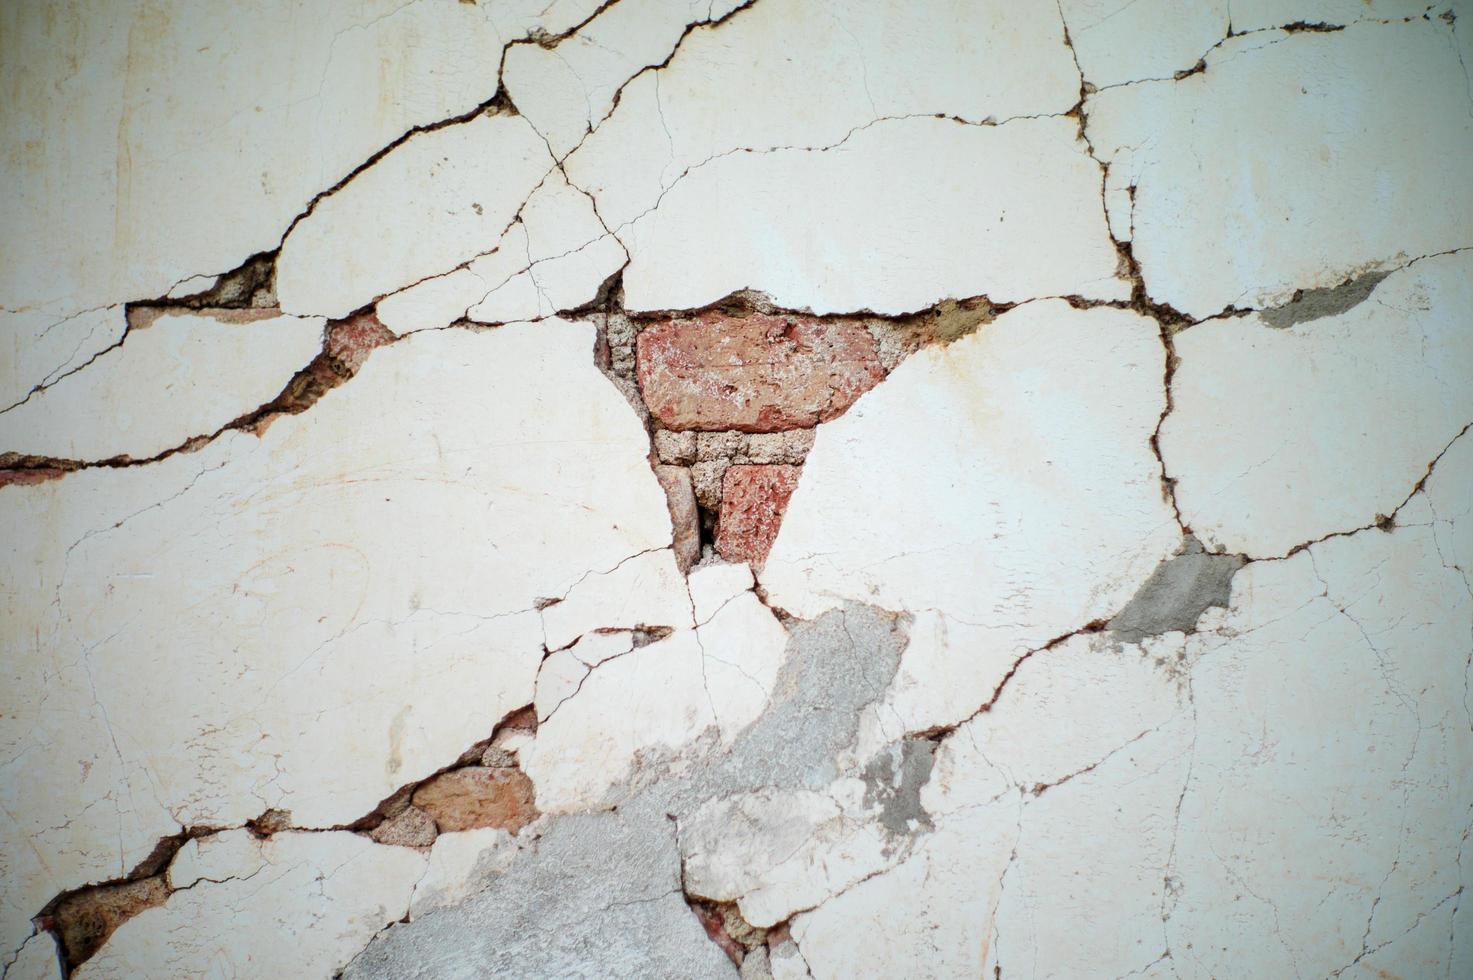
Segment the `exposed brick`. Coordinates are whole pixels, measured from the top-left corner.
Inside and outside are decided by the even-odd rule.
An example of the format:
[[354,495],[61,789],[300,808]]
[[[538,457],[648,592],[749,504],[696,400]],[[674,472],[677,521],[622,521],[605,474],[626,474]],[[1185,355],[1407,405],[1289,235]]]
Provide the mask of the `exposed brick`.
[[747,561],[758,567],[763,563],[777,534],[788,502],[797,484],[801,467],[789,465],[738,464],[728,467],[723,482],[722,499],[715,541],[716,551],[729,562]]
[[330,324],[327,333],[326,353],[328,357],[350,373],[356,373],[373,349],[393,341],[395,336],[372,313],[362,313]]
[[537,817],[532,782],[519,769],[472,766],[445,772],[416,789],[412,804],[428,813],[442,833],[490,827],[516,832]]
[[672,430],[772,432],[809,427],[837,416],[885,376],[871,334],[857,322],[759,314],[737,317],[714,312],[657,322],[639,333],[637,348],[637,377],[650,411]]

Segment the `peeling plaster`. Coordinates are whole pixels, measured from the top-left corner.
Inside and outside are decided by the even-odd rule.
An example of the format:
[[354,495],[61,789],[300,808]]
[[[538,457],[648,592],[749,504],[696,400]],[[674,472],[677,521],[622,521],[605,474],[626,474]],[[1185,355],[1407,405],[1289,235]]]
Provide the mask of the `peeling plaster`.
[[182,4],[125,4],[100,14],[60,1],[0,15],[8,197],[0,312],[0,512],[13,557],[0,580],[6,666],[0,696],[0,976],[564,976],[1463,975],[1473,968],[1464,892],[1473,762],[1473,588],[1469,188],[1445,162],[1473,155],[1468,36],[1458,5],[1397,0],[1060,0],[1055,4],[883,4],[849,11],[810,1],[401,3],[287,12],[256,0],[208,21]]

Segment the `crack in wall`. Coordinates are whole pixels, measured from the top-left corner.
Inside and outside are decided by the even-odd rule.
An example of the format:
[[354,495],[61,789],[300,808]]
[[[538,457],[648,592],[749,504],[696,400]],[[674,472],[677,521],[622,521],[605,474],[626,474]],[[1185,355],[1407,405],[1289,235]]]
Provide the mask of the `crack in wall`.
[[[54,937],[62,976],[67,977],[100,950],[117,928],[145,910],[163,905],[175,892],[187,890],[200,882],[223,883],[225,879],[201,878],[189,885],[175,886],[169,878],[169,869],[185,844],[242,829],[263,840],[280,833],[356,833],[382,845],[429,849],[439,833],[461,831],[478,826],[498,826],[515,834],[539,817],[531,800],[531,784],[520,771],[514,753],[503,747],[508,737],[536,733],[536,713],[528,706],[514,710],[494,725],[490,735],[467,748],[452,763],[401,786],[361,818],[328,827],[294,826],[289,812],[272,808],[238,826],[201,825],[181,827],[178,832],[160,839],[150,854],[120,878],[90,883],[57,893],[33,918],[37,929]],[[512,774],[522,782],[508,792],[525,799],[509,807],[497,797],[506,795],[503,779],[488,795],[460,787],[450,792],[435,792],[437,786],[459,774],[489,771]],[[426,822],[405,834],[405,815],[422,814]],[[427,790],[436,798],[423,799]]]

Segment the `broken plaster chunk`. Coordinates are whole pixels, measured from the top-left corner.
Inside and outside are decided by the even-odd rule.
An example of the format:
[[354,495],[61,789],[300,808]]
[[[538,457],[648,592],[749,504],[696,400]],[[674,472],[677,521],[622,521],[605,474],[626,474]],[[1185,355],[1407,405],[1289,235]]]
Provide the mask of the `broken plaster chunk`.
[[[729,939],[744,946],[762,937],[726,907],[695,914],[681,888],[679,825],[706,800],[777,784],[822,789],[833,783],[832,755],[852,737],[857,709],[882,690],[904,642],[903,622],[871,608],[853,605],[811,623],[796,623],[790,656],[775,690],[774,704],[727,747],[706,739],[678,759],[655,748],[640,754],[638,786],[618,795],[616,805],[577,813],[547,816],[511,862],[476,876],[463,903],[384,932],[357,958],[346,974],[350,978],[403,977],[423,970],[428,952],[440,972],[524,976],[735,977],[736,971],[726,953],[702,930],[702,921],[720,926]],[[631,709],[609,724],[608,702],[640,709],[640,700],[607,701],[601,715],[605,728],[618,728],[638,714]],[[846,800],[863,810],[864,783],[850,779]],[[663,664],[650,663],[643,670],[648,681],[668,676]],[[559,901],[528,903],[527,895],[558,895]],[[774,946],[784,941],[785,928],[766,937]]]
[[1176,335],[1179,362],[1172,380],[1173,408],[1161,427],[1160,447],[1182,517],[1210,549],[1246,553],[1251,557],[1281,556],[1303,542],[1373,524],[1396,510],[1447,444],[1473,416],[1473,338],[1468,329],[1468,310],[1473,308],[1473,251],[1421,260],[1384,278],[1362,302],[1340,313],[1276,328],[1261,315],[1210,320]]
[[432,778],[415,791],[412,804],[427,813],[441,833],[447,833],[488,827],[505,830],[514,834],[537,817],[533,785],[520,769],[471,766],[445,772]]
[[712,713],[724,736],[728,737],[759,716],[766,706],[784,658],[788,634],[769,609],[752,592],[741,592],[721,606],[697,631],[703,660],[707,688],[721,693],[712,699]]
[[15,819],[3,842],[3,936],[13,951],[29,933],[29,919],[60,891],[127,872],[184,826],[240,826],[267,808],[290,810],[298,827],[330,827],[357,822],[397,789],[449,764],[509,712],[531,702],[544,639],[536,599],[566,593],[592,569],[611,569],[627,556],[669,544],[669,517],[649,466],[647,434],[589,359],[594,330],[587,324],[547,321],[483,331],[421,333],[375,351],[352,381],[327,393],[308,413],[280,418],[260,436],[232,431],[200,449],[144,466],[85,469],[42,484],[6,486],[0,493],[0,536],[28,571],[0,588],[0,619],[39,644],[10,650],[0,691],[0,742],[14,777],[0,782],[0,800]]
[[627,630],[597,631],[586,634],[567,650],[571,656],[586,666],[592,668],[616,656],[622,655],[635,647],[635,632]]
[[520,211],[519,224],[523,231],[520,249],[513,243],[518,239],[509,234],[498,250],[469,266],[485,284],[465,315],[473,321],[495,323],[546,316],[591,302],[606,279],[622,266],[626,258],[623,248],[604,228],[588,195],[570,185],[561,171],[552,171],[532,193]]
[[695,895],[719,901],[737,901],[744,919],[757,927],[770,927],[802,909],[813,907],[832,895],[895,862],[903,848],[894,848],[885,828],[848,811],[828,793],[803,790],[760,790],[708,803],[682,824],[680,834],[686,890]]
[[[658,203],[661,193],[724,154],[756,159],[773,147],[827,147],[880,118],[945,115],[977,122],[1068,111],[1078,98],[1079,81],[1055,7],[991,0],[951,6],[888,0],[836,10],[822,0],[797,0],[779,5],[750,4],[717,28],[692,30],[664,70],[644,73],[624,88],[615,111],[566,163],[572,180],[595,195],[609,227],[619,229]],[[762,197],[723,180],[716,183],[742,210],[761,209]],[[795,221],[816,208],[834,222],[845,210],[801,198],[798,213],[780,204],[772,213],[789,213]],[[716,221],[710,238],[704,233],[688,243],[698,255],[732,232],[726,221]],[[802,251],[776,248],[771,233],[763,240],[777,262],[788,263]],[[884,189],[889,195],[912,179],[895,173]],[[658,303],[648,308],[691,308],[701,303]],[[877,237],[868,237],[866,250],[887,252]],[[883,198],[871,196],[852,206],[873,208]],[[895,252],[902,256],[924,239],[917,238]],[[969,180],[990,180],[976,173],[972,164]],[[934,192],[945,183],[937,179],[928,190]],[[772,231],[768,216],[756,220]],[[701,208],[712,203],[702,191]]]
[[[611,659],[590,671],[577,695],[564,701],[539,728],[536,739],[518,753],[522,766],[537,787],[538,805],[544,813],[567,813],[600,805],[609,791],[625,781],[634,767],[638,753],[661,748],[679,750],[716,722],[711,698],[723,692],[706,688],[701,647],[693,630],[679,630],[671,636]],[[608,705],[619,705],[619,724],[609,724]]]
[[992,944],[992,919],[1006,890],[1002,879],[1018,837],[1018,803],[1013,800],[994,801],[959,815],[954,821],[919,839],[912,853],[897,866],[859,883],[811,911],[798,914],[791,924],[793,940],[772,948],[773,977],[809,978],[809,964],[819,977],[878,976],[910,976],[916,963],[924,963],[928,975],[939,977],[988,976],[988,954]]
[[435,821],[426,810],[411,805],[398,815],[382,823],[368,834],[374,841],[381,844],[411,847],[425,847],[434,844],[437,834],[437,826]]
[[[1194,318],[1213,316],[1229,306],[1259,308],[1286,303],[1298,289],[1332,286],[1363,272],[1400,264],[1413,257],[1468,245],[1473,219],[1473,187],[1453,169],[1426,167],[1425,160],[1473,158],[1473,123],[1465,74],[1442,21],[1420,19],[1406,24],[1364,24],[1333,33],[1299,32],[1265,44],[1259,34],[1233,39],[1207,57],[1207,71],[1182,80],[1144,83],[1101,92],[1086,101],[1090,141],[1117,184],[1135,184],[1133,249],[1150,296]],[[1359,123],[1351,128],[1338,123],[1350,106]],[[1360,137],[1365,131],[1379,134],[1369,144]]]
[[1177,72],[1189,70],[1216,44],[1228,36],[1230,30],[1241,29],[1235,8],[1230,19],[1227,0],[1197,0],[1191,3],[1180,3],[1175,0],[1063,0],[1059,7],[1069,32],[1070,43],[1086,83],[1098,89],[1145,79],[1172,78]]
[[179,446],[194,437],[214,434],[218,429],[272,401],[322,348],[324,320],[318,317],[293,317],[265,311],[164,312],[145,327],[131,329],[119,345],[0,416],[0,453],[95,461],[123,455],[140,460]]
[[170,891],[190,888],[204,880],[219,882],[229,879],[241,879],[251,877],[265,865],[266,858],[258,837],[249,832],[234,830],[191,839],[183,845],[170,863],[167,872]]
[[25,400],[34,388],[53,383],[70,371],[77,369],[121,339],[128,326],[125,308],[120,305],[89,311],[66,318],[37,311],[19,312],[0,310],[0,409],[6,409]]
[[705,624],[732,599],[753,587],[754,580],[750,567],[744,563],[712,562],[693,569],[689,575],[688,582],[697,624]]
[[[562,701],[539,728],[536,739],[519,752],[522,765],[537,787],[539,809],[549,813],[565,813],[597,806],[622,783],[643,777],[641,760],[679,752],[711,728],[727,746],[766,708],[783,660],[788,633],[753,594],[739,594],[699,630],[681,629],[669,636],[602,660],[587,673],[575,695]],[[618,705],[618,722],[610,724],[609,705]]]
[[[390,331],[399,336],[419,331],[443,328],[466,315],[467,309],[487,293],[489,285],[478,273],[480,259],[467,266],[425,279],[381,299],[375,306],[376,315]],[[501,247],[514,247],[513,238],[522,231],[519,225],[501,239]]]
[[740,965],[740,980],[774,980],[767,949],[765,945],[760,945],[747,951]]
[[[285,237],[277,264],[277,290],[284,311],[340,317],[378,298],[493,249],[533,190],[553,167],[545,144],[521,116],[489,112],[464,123],[414,135],[323,200]],[[346,240],[357,244],[345,260],[340,244]],[[423,228],[434,228],[434,235],[423,235]]]
[[[539,723],[544,722],[565,701],[576,694],[591,667],[579,659],[574,652],[576,646],[572,648],[552,652],[543,661],[538,673],[534,703]],[[587,634],[579,644],[600,634]]]
[[701,307],[746,287],[763,291],[780,305],[821,314],[867,310],[882,314],[912,313],[946,298],[985,295],[1001,303],[1065,294],[1108,300],[1129,298],[1129,285],[1117,276],[1118,255],[1108,236],[1100,203],[1100,169],[1087,153],[1072,118],[1019,119],[1000,126],[967,125],[949,119],[911,118],[884,121],[852,133],[839,153],[787,150],[720,157],[674,184],[656,208],[619,233],[631,258],[624,275],[626,305],[639,311]]
[[801,471],[800,467],[775,464],[743,464],[730,466],[724,474],[720,515],[716,531],[715,548],[722,558],[730,562],[747,562],[756,567],[762,566],[777,535],[790,499],[796,489]]
[[1154,321],[1117,309],[1077,310],[1058,300],[1020,306],[953,344],[919,351],[838,419],[821,427],[759,580],[773,604],[805,619],[850,599],[916,615],[911,644],[929,649],[927,671],[909,676],[905,713],[891,737],[963,720],[983,704],[1019,655],[1119,610],[1180,542],[1179,530],[1162,495],[1159,466],[1149,441],[1164,406],[1164,355]]
[[[1172,950],[1191,948],[1201,974],[1279,975],[1285,971],[1325,976],[1408,931],[1461,887],[1458,869],[1473,784],[1446,774],[1467,771],[1473,756],[1465,697],[1473,604],[1464,575],[1444,562],[1434,526],[1401,526],[1328,539],[1282,561],[1252,562],[1238,574],[1232,606],[1220,631],[1189,637],[1194,725],[1191,772],[1174,812],[1181,831],[1174,851],[1172,902],[1165,938]],[[1272,942],[1242,943],[1243,935],[1273,936]]]
[[773,980],[813,980],[808,967],[796,943],[791,938],[770,947],[768,964]]
[[[1174,893],[1173,845],[1180,839],[1172,817],[1190,768],[1193,731],[1189,710],[1173,717],[1163,727],[1103,758],[1097,766],[1049,789],[1021,806],[1020,830],[992,924],[991,961],[980,975],[995,974],[993,967],[1035,958],[1040,976],[1064,977],[1148,975],[1149,967],[1166,957],[1169,943],[1163,933],[1163,908],[1170,914]],[[1060,916],[1037,916],[1041,902],[1062,911]]]
[[[546,317],[585,306],[595,300],[601,287],[620,267],[627,258],[618,241],[600,231],[598,237],[563,254],[533,261],[502,284],[478,297],[478,301],[466,311],[466,317],[472,321],[493,324]],[[485,278],[485,270],[476,268],[478,274]]]
[[884,377],[870,332],[855,322],[752,313],[743,317],[712,312],[656,322],[640,332],[637,344],[638,383],[653,414],[668,428],[713,431],[771,432],[810,427],[837,416]]
[[[417,880],[425,871],[427,858],[412,849],[382,846],[352,832],[286,833],[251,842],[261,855],[256,870],[245,876],[198,881],[194,887],[175,891],[162,906],[149,909],[122,924],[98,953],[72,975],[82,980],[193,974],[204,961],[228,975],[329,976],[342,967],[376,932],[404,915]],[[229,835],[248,835],[248,830],[225,831]]]
[[[920,791],[920,805],[929,812],[945,816],[990,799],[1009,786],[1025,794],[1038,795],[1084,771],[1093,769],[1190,709],[1177,675],[1184,638],[1143,646],[1117,644],[1099,635],[1077,635],[1047,650],[1033,654],[1020,664],[996,703],[943,739],[928,784]],[[1058,738],[1038,738],[1041,730],[1057,731]]]
[[510,728],[499,731],[493,739],[492,748],[501,750],[517,757],[535,738],[535,732],[524,729],[514,729]]
[[[920,837],[910,858],[796,918],[792,928],[818,976],[905,972],[902,964],[918,961],[935,967],[938,975],[987,976],[995,963],[1029,959],[1058,964],[1046,972],[1053,976],[1093,975],[1092,961],[1109,964],[1108,976],[1141,966],[1162,952],[1160,921],[1166,866],[1175,827],[1169,818],[1189,767],[1190,705],[1178,679],[1158,665],[1157,650],[1114,644],[1098,636],[1079,636],[1029,657],[1009,681],[996,705],[943,738],[934,764],[911,805],[935,824],[932,831]],[[1034,923],[1041,901],[1081,910],[1076,916]],[[892,799],[911,800],[902,777],[877,780],[881,786],[902,785]],[[923,739],[904,743],[890,773],[904,774],[904,746],[931,744]],[[1110,906],[1112,913],[1092,918],[1082,910]]]
[[6,194],[0,204],[0,309],[27,308],[62,316],[93,308],[165,295],[181,278],[235,268],[248,255],[275,247],[285,229],[321,193],[406,132],[470,111],[496,93],[495,75],[485,74],[507,42],[550,24],[559,29],[595,3],[559,4],[543,18],[539,0],[446,6],[384,0],[302,8],[283,21],[275,4],[258,0],[230,3],[206,16],[189,0],[110,5],[104,10],[68,0],[45,9],[31,8],[8,20],[0,46],[9,92],[6,122]]
[[590,574],[571,589],[565,598],[542,609],[548,650],[562,649],[587,633],[600,629],[651,627],[689,627],[693,625],[689,594],[672,548],[665,547],[630,557],[609,570]]
[[673,539],[672,546],[678,567],[683,574],[700,558],[700,520],[689,468],[676,466],[660,465],[655,467],[656,476],[665,492],[671,517]]
[[418,918],[427,912],[463,901],[489,878],[503,871],[516,856],[523,841],[503,830],[494,828],[483,828],[463,832],[440,834],[434,841],[425,875],[416,884],[410,910],[410,918]]
[[38,930],[27,939],[6,968],[4,974],[5,980],[65,980],[54,936],[46,931]]
[[[578,145],[582,138],[608,115],[623,84],[646,66],[658,65],[667,59],[689,27],[724,13],[703,0],[627,0],[607,7],[579,31],[554,46],[520,45],[508,50],[502,75],[510,97],[561,159]],[[728,9],[734,4],[729,0],[721,6]]]
[[[358,955],[343,974],[351,980],[413,976],[663,978],[686,980],[735,980],[737,972],[725,953],[709,940],[681,892],[679,859],[674,826],[657,797],[606,810],[549,820],[535,842],[471,840],[472,834],[442,836],[431,854],[431,865],[416,892],[409,922],[384,932]],[[442,847],[444,872],[435,868]]]

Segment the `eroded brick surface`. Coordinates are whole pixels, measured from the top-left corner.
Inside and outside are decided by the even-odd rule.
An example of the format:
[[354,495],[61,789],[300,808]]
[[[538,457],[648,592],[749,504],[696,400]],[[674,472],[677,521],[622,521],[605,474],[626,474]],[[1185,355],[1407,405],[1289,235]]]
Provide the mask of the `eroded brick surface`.
[[728,561],[748,561],[755,565],[763,564],[777,534],[788,502],[797,484],[801,467],[777,464],[739,465],[728,467],[723,482],[723,492],[715,545],[719,554]]
[[427,782],[414,793],[413,803],[432,817],[440,832],[454,832],[486,827],[504,829],[515,833],[537,816],[532,783],[519,769],[471,766],[447,772]]
[[870,333],[856,322],[758,314],[738,317],[712,312],[690,318],[663,320],[639,333],[636,372],[650,411],[667,427],[678,430],[735,430],[762,433],[809,427],[837,416],[885,376]]

